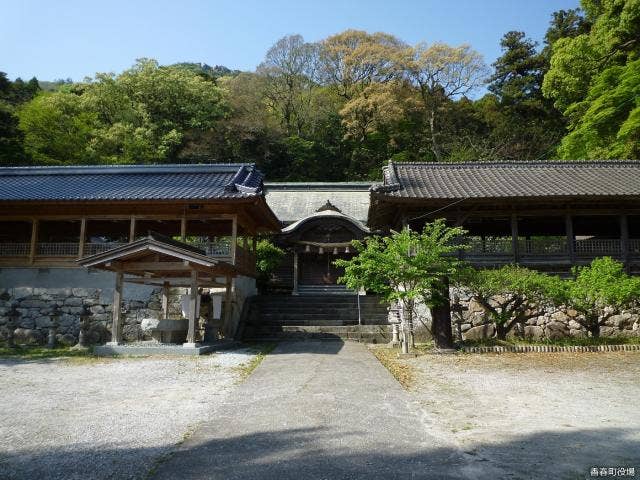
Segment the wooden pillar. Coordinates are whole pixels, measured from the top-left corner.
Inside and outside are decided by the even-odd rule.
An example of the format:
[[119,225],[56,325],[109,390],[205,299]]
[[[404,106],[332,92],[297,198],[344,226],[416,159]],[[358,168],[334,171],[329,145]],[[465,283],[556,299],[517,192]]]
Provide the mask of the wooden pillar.
[[191,278],[189,292],[189,305],[188,326],[188,330],[185,347],[195,347],[196,345],[195,341],[197,298],[198,289],[197,280],[197,270],[191,270]]
[[184,242],[186,241],[187,219],[184,215],[181,219],[181,233],[180,231],[181,241]]
[[575,247],[574,243],[573,220],[571,214],[567,213],[565,217],[566,240],[567,242],[567,251],[571,265],[575,264]]
[[120,345],[122,340],[121,317],[123,285],[123,273],[119,271],[116,274],[116,278],[114,292],[112,311],[112,340],[107,345]]
[[232,226],[231,245],[230,254],[231,258],[231,262],[234,266],[236,264],[237,236],[237,230],[238,224],[237,219],[237,215],[234,215],[232,219]]
[[518,221],[517,216],[514,212],[511,216],[511,224],[512,246],[512,252],[515,263],[519,263],[520,259],[519,244],[518,239],[519,235],[518,230]]
[[620,241],[621,259],[627,271],[629,267],[629,241],[628,220],[628,216],[625,214],[621,214],[619,218],[620,222]]
[[29,264],[33,264],[35,257],[37,253],[37,248],[38,226],[38,219],[34,219],[32,222],[32,227],[30,243]]
[[293,288],[292,295],[298,295],[298,287],[299,265],[299,256],[298,252],[295,248],[293,254]]
[[134,216],[131,216],[130,222],[129,239],[129,243],[135,241],[136,220]]
[[84,255],[85,240],[86,234],[86,217],[82,217],[81,221],[80,230],[80,236],[78,254],[78,258],[82,258]]
[[166,282],[163,282],[162,293],[162,319],[168,319],[168,313],[169,307],[168,303],[169,297],[169,282],[164,281]]
[[222,330],[225,337],[230,337],[233,333],[230,326],[231,322],[232,310],[232,290],[233,286],[231,277],[227,275],[225,285],[224,313],[224,318]]

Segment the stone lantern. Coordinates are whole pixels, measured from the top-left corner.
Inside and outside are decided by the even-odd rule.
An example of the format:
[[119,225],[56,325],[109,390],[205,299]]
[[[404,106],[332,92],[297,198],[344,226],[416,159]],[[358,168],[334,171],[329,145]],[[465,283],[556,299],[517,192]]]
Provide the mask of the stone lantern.
[[7,329],[7,333],[6,344],[8,348],[15,348],[14,337],[14,331],[19,321],[21,314],[17,309],[16,304],[12,304],[11,308],[7,315],[7,323],[6,325]]
[[59,325],[60,310],[58,305],[54,304],[50,311],[50,318],[51,322],[49,330],[48,337],[47,347],[52,349],[56,347],[57,343],[56,334],[57,336],[57,329]]
[[78,339],[78,344],[73,349],[87,349],[89,345],[88,344],[88,333],[90,321],[90,318],[92,314],[88,306],[83,304],[81,315],[80,313],[80,327]]

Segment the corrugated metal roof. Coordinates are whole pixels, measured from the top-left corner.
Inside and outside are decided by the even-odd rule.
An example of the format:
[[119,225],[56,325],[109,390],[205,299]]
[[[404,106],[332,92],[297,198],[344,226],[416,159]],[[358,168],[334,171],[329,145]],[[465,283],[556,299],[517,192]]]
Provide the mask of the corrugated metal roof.
[[372,186],[372,191],[391,197],[434,199],[547,197],[612,196],[640,196],[640,161],[575,161],[573,162],[513,162],[439,163],[390,163],[384,169],[384,184]]
[[369,190],[371,183],[360,182],[344,183],[265,183],[266,201],[281,222],[289,224],[312,215],[329,200],[334,205],[344,214],[362,222],[366,222],[370,197]]
[[263,174],[251,164],[207,164],[205,165],[180,165],[84,166],[62,167],[20,167],[0,168],[0,201],[78,201],[109,200],[113,201],[128,200],[188,200],[233,199],[253,196],[262,194]]

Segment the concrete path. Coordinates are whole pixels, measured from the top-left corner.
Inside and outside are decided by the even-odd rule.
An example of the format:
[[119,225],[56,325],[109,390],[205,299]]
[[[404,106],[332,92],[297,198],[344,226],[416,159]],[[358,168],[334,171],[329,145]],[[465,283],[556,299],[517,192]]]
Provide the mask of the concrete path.
[[234,393],[226,398],[231,402],[215,407],[217,420],[201,425],[193,435],[183,443],[176,453],[158,466],[152,479],[357,479],[478,478],[479,472],[469,467],[462,453],[437,433],[435,419],[430,419],[413,404],[409,396],[363,345],[354,342],[282,342]]

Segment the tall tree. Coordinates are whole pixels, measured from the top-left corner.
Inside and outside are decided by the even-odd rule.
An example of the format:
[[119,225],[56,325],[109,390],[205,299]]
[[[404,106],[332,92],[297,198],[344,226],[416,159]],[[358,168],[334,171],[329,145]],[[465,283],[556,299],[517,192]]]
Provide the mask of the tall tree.
[[[402,305],[410,326],[416,318],[416,303],[421,302],[433,309],[444,307],[448,308],[448,279],[457,275],[462,265],[455,255],[450,255],[460,248],[454,240],[467,232],[459,227],[448,227],[442,219],[427,224],[421,233],[405,229],[386,237],[371,237],[362,242],[353,242],[358,255],[349,260],[337,260],[336,265],[345,267],[345,275],[339,281],[354,289],[365,288],[380,294],[389,302],[398,302]],[[438,311],[436,315],[432,315],[431,329],[438,348],[451,348],[451,322],[442,322],[447,318]]]
[[[637,67],[635,62],[640,54],[640,2],[636,0],[583,0],[582,4],[588,21],[591,25],[589,32],[557,40],[552,47],[551,67],[544,80],[543,92],[569,120],[569,134],[563,141],[559,152],[563,158],[587,158],[606,157],[636,158],[638,149],[635,145],[640,132],[638,94],[634,79]],[[611,95],[609,89],[615,82],[623,82],[624,86],[618,90],[618,95]]]
[[481,85],[487,73],[486,66],[481,55],[468,45],[454,47],[441,43],[436,43],[429,46],[421,43],[412,49],[412,58],[407,64],[407,71],[410,81],[417,86],[426,125],[425,135],[429,142],[432,153],[436,161],[441,161],[443,157],[441,135],[440,114],[449,101],[466,96]]

